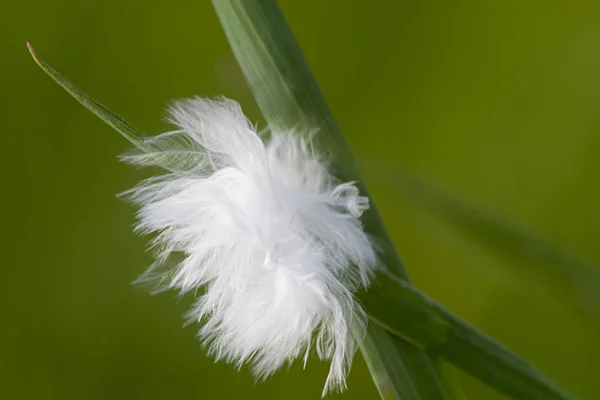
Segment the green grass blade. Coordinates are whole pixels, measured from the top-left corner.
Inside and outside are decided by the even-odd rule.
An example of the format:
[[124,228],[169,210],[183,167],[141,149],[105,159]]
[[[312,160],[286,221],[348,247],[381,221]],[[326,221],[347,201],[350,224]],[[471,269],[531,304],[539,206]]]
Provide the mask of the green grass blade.
[[370,324],[367,335],[361,346],[363,356],[369,366],[372,376],[382,399],[388,400],[399,399],[451,399],[460,400],[464,398],[451,391],[445,384],[444,376],[440,375],[437,363],[431,361],[431,357],[420,349],[402,339],[392,336],[375,324]]
[[466,400],[467,398],[462,386],[459,381],[456,370],[455,366],[449,363],[442,359],[439,358],[435,360],[438,373],[442,379],[442,384],[446,393],[448,394],[448,397],[457,400]]
[[498,391],[507,395],[514,399],[564,400],[575,398],[542,375],[525,361],[500,344],[457,317],[407,283],[390,275],[386,278],[380,277],[370,290],[371,295],[361,297],[369,313],[371,320],[397,335],[410,341],[431,354],[444,358]]
[[385,168],[374,161],[364,162],[364,167],[376,179],[412,204],[425,210],[459,232],[473,243],[495,252],[502,257],[507,257],[520,263],[506,263],[507,268],[518,264],[512,271],[518,276],[531,275],[537,282],[545,282],[544,287],[571,305],[584,317],[595,324],[600,326],[600,277],[597,266],[583,260],[544,239],[508,218],[500,216],[477,205],[473,204],[415,176],[397,168]]
[[[246,1],[232,0],[213,0],[213,4],[232,48],[257,102],[270,128],[277,131],[293,130],[318,131],[314,138],[320,148],[327,149],[332,160],[334,172],[341,180],[358,182],[362,194],[368,193],[357,170],[353,156],[344,137],[331,114],[298,45],[277,5],[271,0]],[[370,328],[362,351],[380,391],[385,398],[408,399],[451,399],[452,390],[447,392],[439,385],[433,385],[432,382],[442,382],[436,363],[428,356],[408,343],[390,337],[378,327]],[[380,239],[386,245],[382,260],[398,277],[408,280],[407,275],[382,222],[374,204],[364,218],[366,230]],[[409,374],[399,366],[410,366]]]

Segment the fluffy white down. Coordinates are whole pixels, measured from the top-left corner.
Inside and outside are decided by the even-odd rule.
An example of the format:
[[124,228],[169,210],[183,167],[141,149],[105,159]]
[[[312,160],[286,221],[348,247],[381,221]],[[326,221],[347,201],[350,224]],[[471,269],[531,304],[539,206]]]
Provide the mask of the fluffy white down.
[[[187,315],[189,320],[203,323],[198,335],[218,361],[222,359],[239,367],[248,363],[257,378],[266,378],[284,365],[300,357],[306,360],[311,349],[316,349],[319,358],[332,361],[323,393],[345,389],[347,375],[366,323],[365,315],[353,294],[359,287],[368,287],[376,262],[376,253],[369,238],[364,232],[359,217],[369,207],[368,199],[361,196],[353,183],[339,183],[330,174],[324,161],[312,148],[308,139],[293,132],[273,133],[264,142],[245,116],[237,103],[228,99],[211,100],[195,98],[175,103],[169,110],[169,121],[178,126],[178,130],[149,139],[148,144],[155,150],[124,156],[124,160],[133,164],[169,166],[170,173],[144,182],[127,193],[140,207],[138,230],[144,233],[158,232],[153,244],[157,252],[157,262],[141,277],[159,282],[161,288],[197,293],[199,297]],[[168,264],[169,255],[181,255],[178,262]]]

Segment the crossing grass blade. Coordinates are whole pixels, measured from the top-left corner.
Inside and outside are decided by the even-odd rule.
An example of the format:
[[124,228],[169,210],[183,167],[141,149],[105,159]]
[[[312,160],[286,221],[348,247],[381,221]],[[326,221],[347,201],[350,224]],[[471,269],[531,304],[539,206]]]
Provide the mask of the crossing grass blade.
[[499,343],[448,311],[408,283],[390,275],[381,275],[369,291],[370,295],[360,296],[367,309],[372,322],[378,324],[399,337],[404,338],[432,355],[443,358],[500,392],[514,399],[533,399],[558,400],[575,399],[572,395],[551,381],[524,360]]

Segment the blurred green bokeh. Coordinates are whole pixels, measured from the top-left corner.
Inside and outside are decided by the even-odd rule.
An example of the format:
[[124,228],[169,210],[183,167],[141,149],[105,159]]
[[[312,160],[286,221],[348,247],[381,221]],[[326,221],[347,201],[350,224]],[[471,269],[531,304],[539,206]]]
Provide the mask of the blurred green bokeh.
[[[118,163],[116,158],[128,145],[121,137],[79,105],[38,69],[27,52],[25,40],[32,42],[39,54],[86,92],[124,116],[144,132],[159,133],[167,128],[161,121],[166,103],[175,98],[196,95],[225,95],[240,101],[253,121],[261,120],[209,2],[107,1],[8,1],[2,5],[0,85],[3,90],[4,150],[1,160],[4,172],[3,277],[0,282],[0,399],[319,398],[328,367],[313,359],[305,372],[297,365],[256,386],[248,371],[237,372],[229,365],[212,363],[195,339],[195,327],[180,328],[188,300],[168,294],[153,297],[130,284],[150,262],[144,239],[132,235],[133,209],[114,196],[150,174]],[[334,114],[360,160],[375,159],[383,164],[410,169],[471,200],[525,223],[564,248],[600,265],[600,192],[597,187],[600,164],[600,3],[591,0],[573,1],[352,2],[341,0],[278,1],[305,53]],[[546,291],[541,281],[519,279],[506,259],[484,251],[400,199],[375,176],[365,175],[415,284],[444,305],[522,355],[582,399],[600,399],[600,343],[598,330]],[[339,397],[350,399],[378,398],[363,361],[358,356],[349,381],[349,390]],[[498,395],[466,376],[461,376],[469,399],[500,399]]]

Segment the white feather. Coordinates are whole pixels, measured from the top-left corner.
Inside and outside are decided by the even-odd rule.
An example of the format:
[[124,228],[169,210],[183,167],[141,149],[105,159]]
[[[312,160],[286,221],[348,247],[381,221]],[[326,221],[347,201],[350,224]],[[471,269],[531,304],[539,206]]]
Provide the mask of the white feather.
[[[175,103],[169,110],[170,120],[179,130],[150,139],[156,152],[123,156],[125,161],[144,166],[169,164],[172,173],[145,181],[127,193],[140,207],[138,229],[144,233],[159,232],[153,243],[158,247],[157,262],[141,279],[158,279],[162,289],[176,289],[182,292],[203,292],[187,315],[190,320],[203,323],[199,335],[217,360],[225,360],[238,366],[249,364],[257,378],[266,378],[285,364],[301,357],[306,359],[312,347],[320,358],[332,361],[323,393],[346,388],[346,377],[366,323],[365,314],[353,295],[357,288],[368,286],[376,264],[376,253],[360,222],[360,216],[368,207],[368,199],[361,196],[353,183],[338,183],[330,174],[324,161],[312,149],[307,139],[293,132],[275,133],[264,143],[237,103],[228,99],[212,100],[197,98]],[[182,261],[170,268],[159,268],[172,254],[183,254]]]

